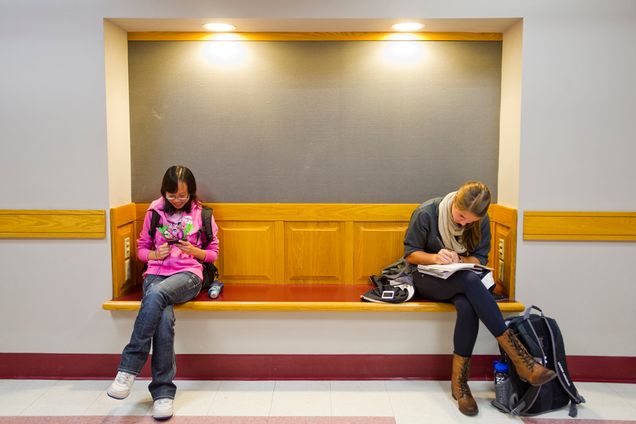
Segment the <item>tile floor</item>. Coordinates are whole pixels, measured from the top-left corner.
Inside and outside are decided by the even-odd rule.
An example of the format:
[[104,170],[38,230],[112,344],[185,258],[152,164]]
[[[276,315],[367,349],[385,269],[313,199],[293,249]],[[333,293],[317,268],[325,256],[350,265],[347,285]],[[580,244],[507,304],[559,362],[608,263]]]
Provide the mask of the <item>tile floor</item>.
[[[523,422],[518,418],[510,417],[495,410],[489,403],[494,396],[492,383],[483,381],[471,382],[472,391],[479,404],[480,412],[476,418],[464,417],[457,410],[449,394],[450,383],[446,381],[410,381],[404,380],[382,381],[187,381],[179,380],[174,416],[258,417],[391,417],[398,424],[485,422],[489,424]],[[148,380],[137,380],[129,398],[120,401],[109,398],[105,392],[111,381],[59,380],[0,380],[0,423],[7,422],[7,417],[96,416],[146,416],[150,413],[151,399],[147,390]],[[578,422],[606,422],[636,420],[636,384],[577,383],[580,392],[588,402],[579,408]],[[544,423],[570,422],[566,409],[539,416]],[[304,418],[297,422],[310,422]]]

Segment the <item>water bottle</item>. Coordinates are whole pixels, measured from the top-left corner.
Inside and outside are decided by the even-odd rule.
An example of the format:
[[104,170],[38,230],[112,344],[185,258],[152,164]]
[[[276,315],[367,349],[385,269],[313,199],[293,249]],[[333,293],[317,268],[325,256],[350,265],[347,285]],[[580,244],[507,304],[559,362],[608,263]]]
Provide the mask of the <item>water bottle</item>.
[[508,365],[504,362],[496,361],[494,362],[495,388],[495,401],[501,405],[508,407],[509,397]]
[[219,296],[223,289],[224,285],[221,281],[217,280],[214,280],[211,284],[211,285],[208,291],[208,296],[213,299],[217,298]]

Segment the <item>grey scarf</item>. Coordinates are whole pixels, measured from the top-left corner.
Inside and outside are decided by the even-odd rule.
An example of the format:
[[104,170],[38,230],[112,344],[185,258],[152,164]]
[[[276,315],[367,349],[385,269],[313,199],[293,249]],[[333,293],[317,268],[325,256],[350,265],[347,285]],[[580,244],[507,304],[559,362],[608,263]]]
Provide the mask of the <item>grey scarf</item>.
[[451,207],[456,194],[456,192],[451,192],[444,197],[439,206],[439,210],[438,225],[441,238],[445,248],[452,250],[460,254],[464,254],[467,250],[465,246],[461,243],[461,239],[464,229],[461,225],[455,223],[452,218]]

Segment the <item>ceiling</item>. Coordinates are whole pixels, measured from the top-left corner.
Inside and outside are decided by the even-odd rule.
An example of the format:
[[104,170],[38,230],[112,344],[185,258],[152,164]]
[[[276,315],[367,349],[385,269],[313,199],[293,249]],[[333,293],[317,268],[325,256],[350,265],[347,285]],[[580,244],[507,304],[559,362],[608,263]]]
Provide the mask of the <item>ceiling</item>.
[[119,18],[108,20],[128,32],[206,32],[202,25],[209,22],[223,22],[230,23],[236,26],[236,32],[393,32],[391,25],[399,22],[414,21],[424,23],[425,27],[420,31],[430,32],[503,32],[520,18],[484,19],[282,19],[278,20],[266,19],[199,18],[195,19],[136,19]]

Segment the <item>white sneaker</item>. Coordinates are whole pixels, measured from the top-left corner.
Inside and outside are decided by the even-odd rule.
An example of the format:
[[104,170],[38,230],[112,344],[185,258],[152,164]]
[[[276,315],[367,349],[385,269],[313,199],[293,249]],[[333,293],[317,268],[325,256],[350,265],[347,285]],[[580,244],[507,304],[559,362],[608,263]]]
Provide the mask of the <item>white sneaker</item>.
[[132,387],[136,376],[133,374],[121,371],[119,371],[115,379],[107,391],[107,394],[111,397],[117,399],[123,399],[127,397],[130,393]]
[[173,399],[167,398],[162,398],[154,401],[152,414],[153,418],[158,420],[162,420],[170,418],[173,416]]

